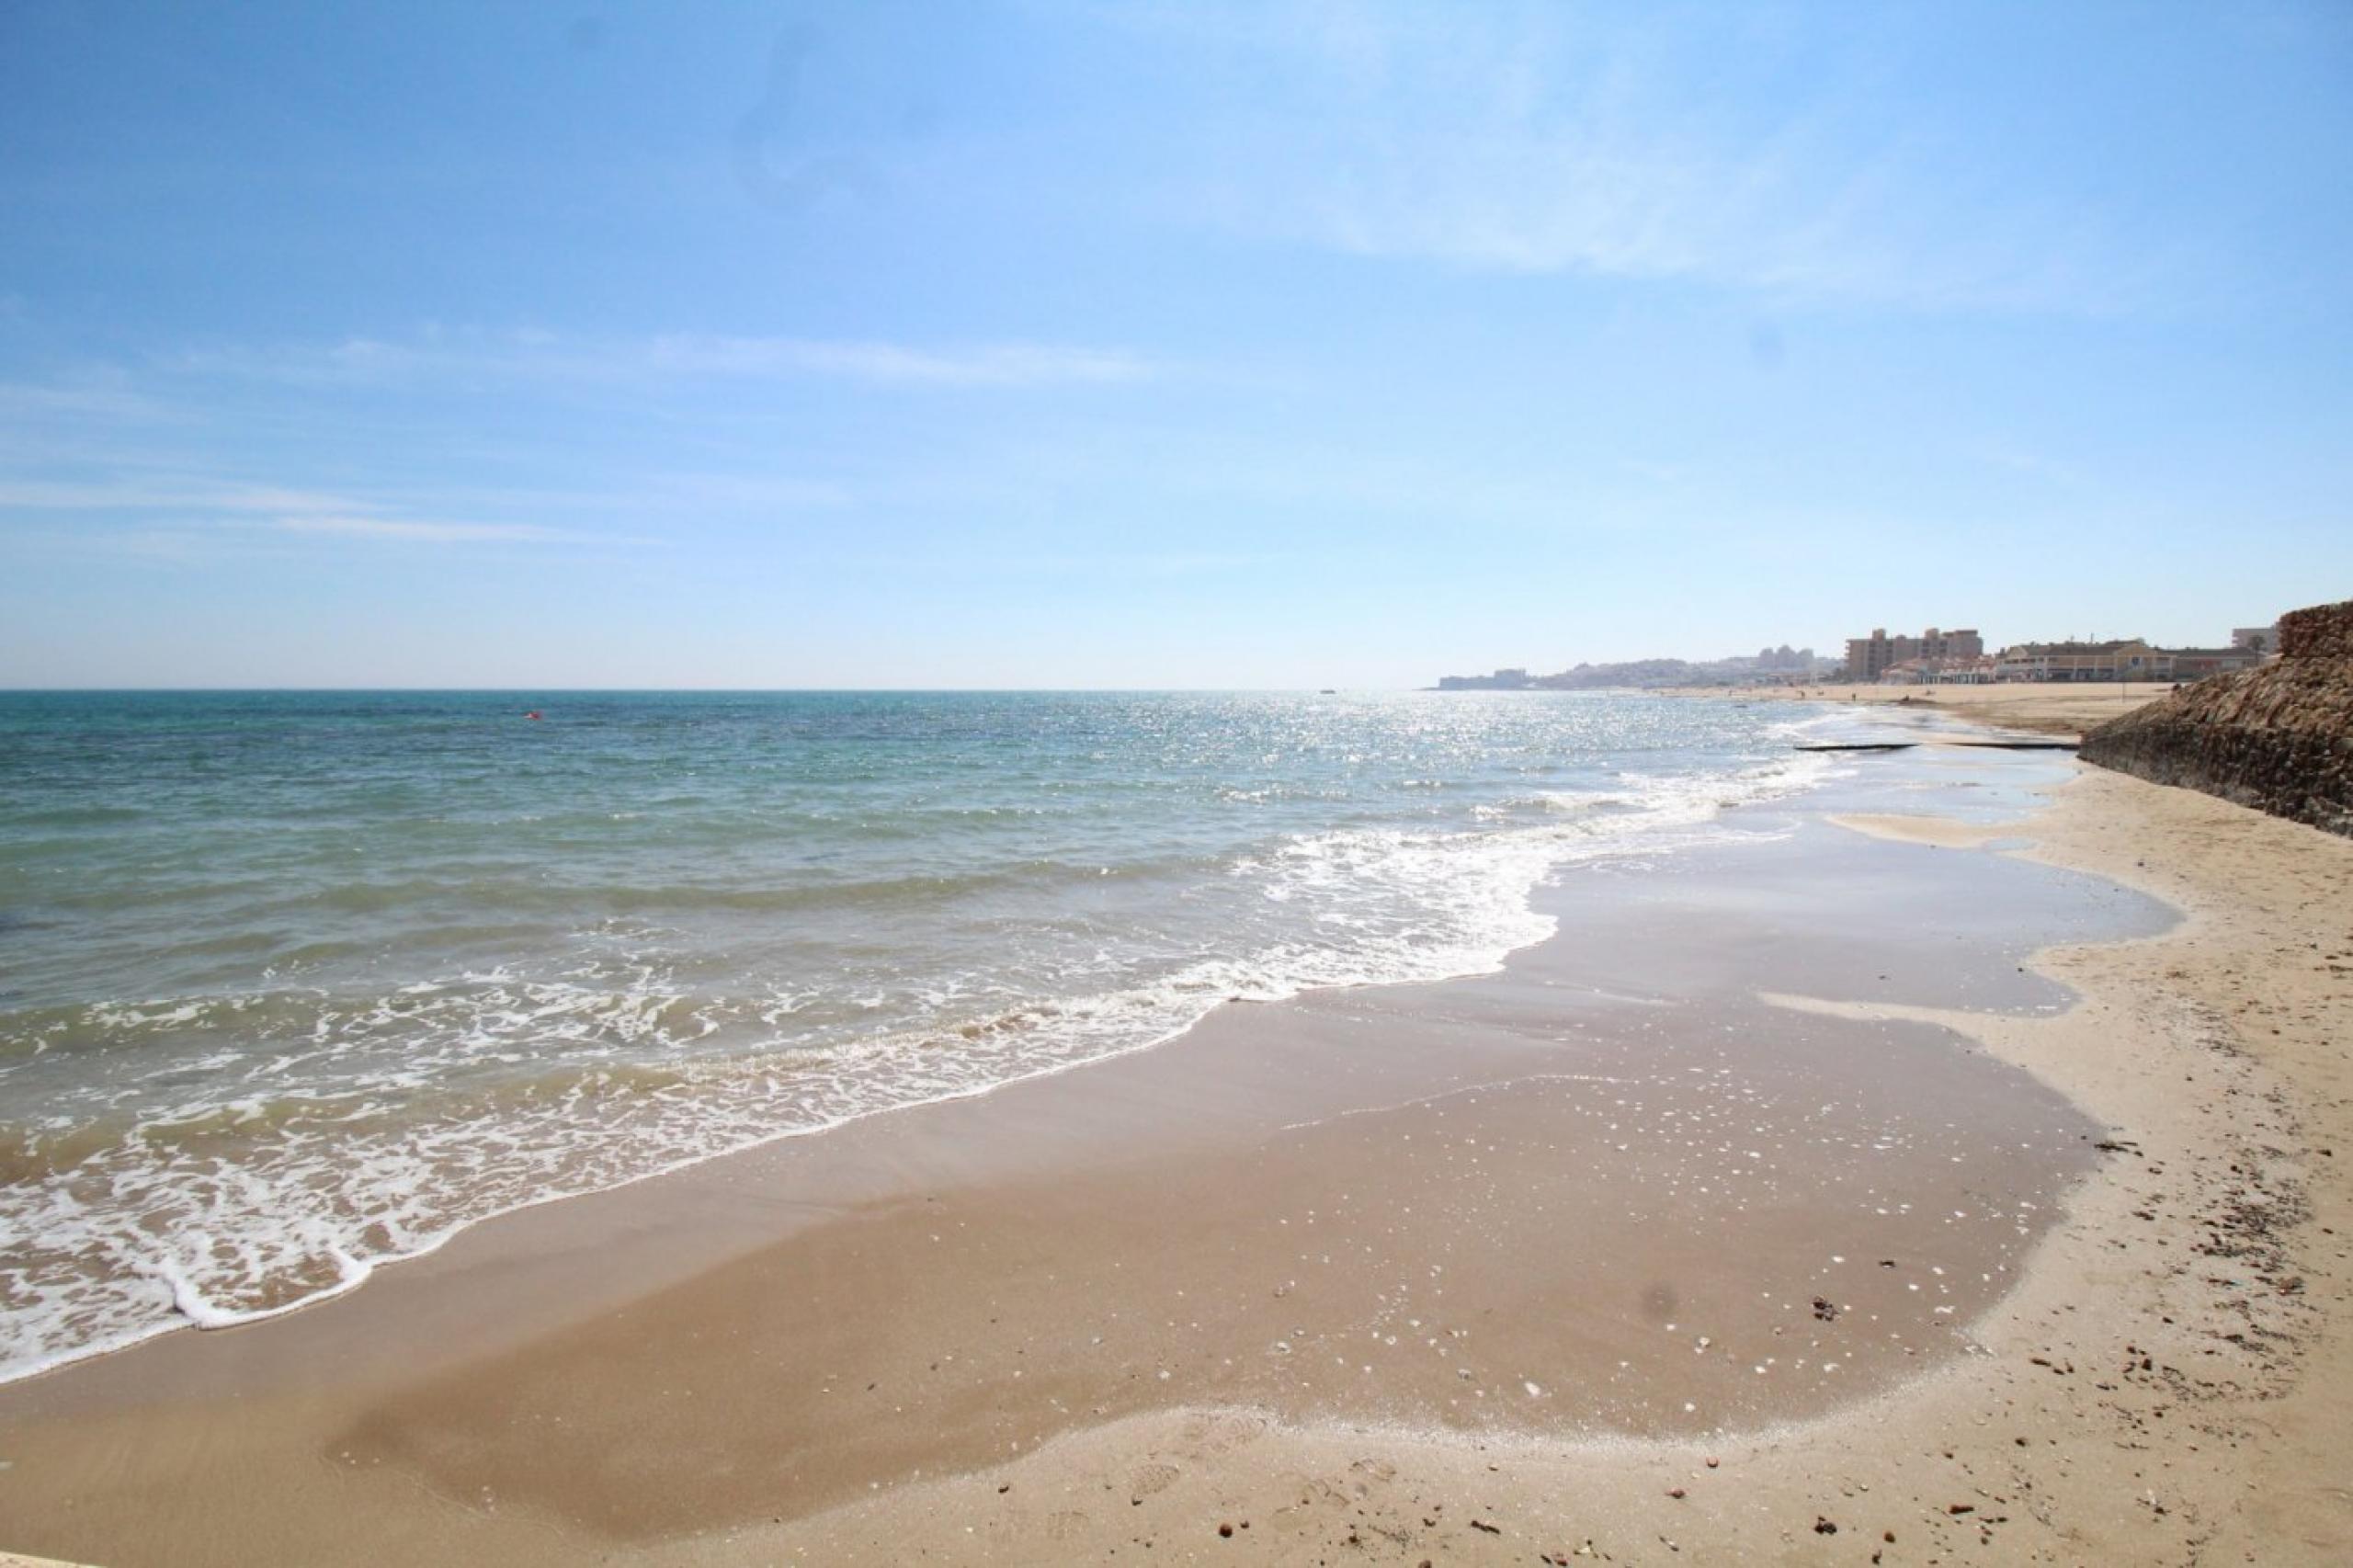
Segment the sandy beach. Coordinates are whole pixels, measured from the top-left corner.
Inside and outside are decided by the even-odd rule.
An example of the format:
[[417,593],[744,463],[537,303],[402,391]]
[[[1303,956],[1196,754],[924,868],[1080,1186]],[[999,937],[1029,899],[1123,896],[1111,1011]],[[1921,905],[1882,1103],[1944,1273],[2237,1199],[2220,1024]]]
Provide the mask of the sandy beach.
[[2353,1565],[2353,4],[1619,6],[1523,0],[128,6],[0,3],[0,1568],[1059,1568],[1063,1565]]
[[[2154,683],[2015,684],[1926,686],[1836,683],[1819,686],[1744,687],[1734,695],[1738,700],[1829,702],[1857,707],[1878,706],[1931,710],[1976,723],[2010,730],[2073,736],[2107,720],[2135,710],[2167,693],[2169,686]],[[1721,699],[1729,694],[1722,688],[1689,688],[1677,695]]]
[[[1493,975],[1228,1006],[1155,1050],[842,1128],[483,1225],[346,1298],[249,1329],[165,1338],[0,1391],[0,1546],[97,1563],[1370,1562],[2328,1562],[2353,1556],[2344,1160],[2353,1159],[2342,1042],[2353,1038],[2353,844],[2206,798],[2026,755],[1948,750],[1860,765],[1796,812],[1760,813],[1756,841],[1643,869],[1581,872],[1541,895],[1561,929]],[[2031,730],[2079,724],[2106,692],[1939,691],[1938,711]]]

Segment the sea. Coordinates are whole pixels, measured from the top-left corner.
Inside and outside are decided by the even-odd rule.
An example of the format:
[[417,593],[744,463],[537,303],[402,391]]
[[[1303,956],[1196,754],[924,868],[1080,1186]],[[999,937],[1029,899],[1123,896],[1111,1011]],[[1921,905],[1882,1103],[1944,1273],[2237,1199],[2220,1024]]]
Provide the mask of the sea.
[[1808,789],[1830,759],[1792,749],[1810,709],[1608,693],[1197,694],[0,693],[0,1379],[20,1377],[177,1327],[235,1324],[331,1297],[494,1214],[627,1183],[752,1146],[1154,1046],[1228,999],[1486,972],[1554,928],[1530,900],[1540,886],[1605,860],[1630,869],[1726,837],[1788,831],[1751,807]]

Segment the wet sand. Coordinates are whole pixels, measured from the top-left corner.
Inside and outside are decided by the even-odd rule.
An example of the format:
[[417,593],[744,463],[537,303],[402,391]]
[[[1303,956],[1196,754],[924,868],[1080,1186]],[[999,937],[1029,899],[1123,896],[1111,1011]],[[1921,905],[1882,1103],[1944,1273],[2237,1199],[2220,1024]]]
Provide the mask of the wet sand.
[[[933,1136],[1009,1145],[1093,1120],[1108,1079],[1137,1114],[1111,1149],[1033,1171],[913,1188],[510,1356],[472,1364],[371,1408],[336,1444],[352,1464],[405,1468],[452,1497],[474,1488],[631,1540],[813,1508],[913,1476],[989,1464],[1074,1427],[1181,1403],[1247,1406],[1296,1424],[1345,1418],[1448,1429],[1695,1435],[1824,1411],[1955,1350],[1959,1331],[1999,1294],[2069,1178],[2087,1166],[2096,1130],[2047,1090],[1917,1026],[1809,1018],[1756,1002],[1728,969],[1704,985],[1644,976],[1640,961],[1688,912],[1653,907],[1605,938],[1587,932],[1530,950],[1495,979],[1331,993],[1272,1006],[1228,1007],[1173,1048],[1009,1092],[941,1119]],[[653,1412],[614,1404],[591,1373],[619,1364],[668,1395]],[[2018,982],[2014,955],[1983,948],[1978,983]],[[2012,896],[2066,907],[2083,901],[2018,876]],[[530,1440],[483,1442],[512,1411],[530,1412]],[[1807,860],[1877,857],[1822,843]],[[1157,1130],[1174,1114],[1190,1131],[1171,1148]]]
[[[783,1144],[615,1193],[507,1217],[332,1304],[241,1332],[174,1337],[0,1392],[0,1529],[10,1545],[105,1562],[1101,1561],[1113,1555],[1522,1562],[1584,1544],[1624,1560],[1813,1559],[1842,1515],[1854,1558],[2147,1561],[2217,1537],[2221,1504],[2176,1491],[2174,1444],[2256,1447],[2253,1427],[2216,1436],[2226,1401],[2286,1394],[2325,1282],[2290,1246],[2315,1112],[2195,989],[2292,914],[2222,908],[2213,889],[2302,873],[2306,926],[2353,878],[2302,829],[2121,779],[2085,779],[2030,829],[2046,848],[2200,911],[2180,929],[2153,900],[1984,847],[2021,830],[1915,815],[1997,799],[2039,765],[1974,756],[1835,788],[1752,845],[1576,872],[1546,895],[1563,930],[1492,977],[1228,1007],[1155,1051]],[[2283,1040],[2343,1020],[2343,984],[2320,966],[2264,991]],[[2149,869],[2134,826],[2219,835],[2234,847]],[[2200,1453],[2209,1492],[2255,1479]],[[2156,1500],[2106,1494],[2126,1466]],[[2137,936],[2140,941],[2028,956],[2049,944]]]

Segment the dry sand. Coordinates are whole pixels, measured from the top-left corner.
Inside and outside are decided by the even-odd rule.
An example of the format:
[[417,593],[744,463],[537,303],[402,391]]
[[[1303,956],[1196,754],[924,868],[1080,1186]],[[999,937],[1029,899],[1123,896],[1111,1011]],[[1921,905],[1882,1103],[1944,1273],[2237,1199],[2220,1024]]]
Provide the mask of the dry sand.
[[1928,708],[1977,723],[2035,733],[2075,735],[2166,694],[2171,687],[2160,683],[2091,683],[2086,682],[1935,687],[1836,684],[1801,687],[1692,688],[1678,695],[1745,700],[1819,701],[1851,705]]
[[[10,1544],[120,1564],[377,1562],[2340,1562],[2353,1560],[2346,1322],[2345,1041],[2353,1039],[2353,844],[2193,794],[2087,772],[2022,828],[1880,813],[1753,851],[1740,874],[1650,879],[1601,926],[1577,926],[1486,981],[1327,994],[1275,1007],[1228,1007],[1172,1047],[958,1105],[930,1108],[487,1227],[333,1305],[238,1334],[178,1336],[0,1393],[0,1532]],[[2190,918],[2146,939],[2012,953],[1971,922],[2029,933],[2130,921],[2133,910],[1990,848],[2027,836],[2032,858],[2146,890]],[[1822,908],[1856,916],[1835,944],[1791,938]],[[1972,914],[1905,920],[1909,895]],[[2083,994],[2063,1012],[2046,975]]]

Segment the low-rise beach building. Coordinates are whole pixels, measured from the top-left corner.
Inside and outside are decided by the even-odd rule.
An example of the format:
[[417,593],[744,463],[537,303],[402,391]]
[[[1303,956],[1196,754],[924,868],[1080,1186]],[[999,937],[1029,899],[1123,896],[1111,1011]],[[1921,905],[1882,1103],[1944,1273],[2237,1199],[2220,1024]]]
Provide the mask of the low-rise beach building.
[[2150,680],[2171,679],[2170,659],[2159,659],[2157,652],[2140,638],[2099,642],[2075,641],[2021,643],[2004,649],[1997,657],[1998,676],[2003,681],[2062,682]]
[[2171,658],[2174,678],[2186,681],[2203,678],[2212,674],[2252,667],[2260,664],[2276,650],[2276,642],[2272,648],[2257,648],[2237,645],[2227,648],[2200,649],[2190,648],[2162,651]]
[[1997,678],[2004,681],[2113,682],[2197,680],[2219,672],[2250,667],[2262,662],[2266,654],[2252,647],[2160,650],[2137,638],[2107,642],[2072,642],[2018,644],[2002,651],[1995,661]]
[[1890,665],[1880,675],[1879,685],[1967,685],[1992,684],[1999,678],[1995,660],[1987,655],[1970,657],[1915,657]]
[[1980,653],[1974,656],[1948,658],[1929,662],[1924,673],[1924,683],[1933,685],[1992,685],[1999,678],[1996,662],[1992,656]]

